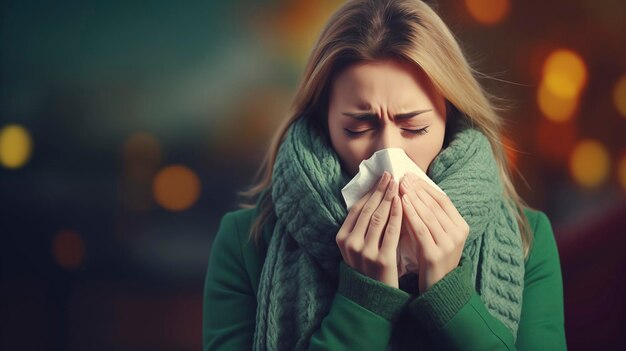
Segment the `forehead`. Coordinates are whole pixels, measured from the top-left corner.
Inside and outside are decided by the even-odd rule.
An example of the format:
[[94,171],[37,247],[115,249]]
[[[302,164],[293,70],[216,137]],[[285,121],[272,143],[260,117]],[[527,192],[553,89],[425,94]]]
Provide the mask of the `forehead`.
[[417,97],[430,98],[436,93],[431,81],[419,66],[403,61],[391,59],[381,61],[361,62],[350,65],[338,73],[331,84],[331,99],[352,100],[378,100],[388,102],[404,103]]

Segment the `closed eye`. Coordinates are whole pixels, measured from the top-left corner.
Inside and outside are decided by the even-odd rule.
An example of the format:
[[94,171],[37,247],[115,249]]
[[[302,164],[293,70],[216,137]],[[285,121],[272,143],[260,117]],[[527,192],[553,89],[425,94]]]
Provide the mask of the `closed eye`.
[[[426,127],[418,129],[412,130],[414,129],[407,129],[403,128],[402,130],[414,135],[423,135],[429,132],[427,131],[428,126],[426,126]],[[368,129],[360,131],[355,131],[348,129],[343,128],[345,129],[344,130],[348,136],[354,137],[365,134],[367,132],[372,130],[374,129]]]

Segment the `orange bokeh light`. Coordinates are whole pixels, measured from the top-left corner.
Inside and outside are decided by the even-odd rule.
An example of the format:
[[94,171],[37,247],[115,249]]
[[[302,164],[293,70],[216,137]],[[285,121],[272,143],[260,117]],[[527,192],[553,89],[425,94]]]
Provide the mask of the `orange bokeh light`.
[[190,168],[180,165],[170,165],[160,170],[156,175],[153,181],[153,192],[155,200],[159,205],[168,210],[173,211],[182,211],[187,209],[194,205],[199,198],[201,186],[198,176]]
[[615,85],[613,92],[613,101],[616,108],[621,115],[621,116],[626,118],[626,74],[622,75]]
[[511,4],[510,0],[465,0],[465,6],[471,16],[480,23],[486,25],[494,25],[503,21],[507,16],[510,11]]

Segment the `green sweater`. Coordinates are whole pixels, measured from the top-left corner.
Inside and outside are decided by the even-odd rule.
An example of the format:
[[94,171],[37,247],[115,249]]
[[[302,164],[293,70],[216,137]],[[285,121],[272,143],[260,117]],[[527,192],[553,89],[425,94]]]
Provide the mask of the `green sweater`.
[[[516,343],[511,333],[499,320],[491,315],[471,284],[470,265],[459,265],[423,294],[418,294],[416,284],[401,283],[399,289],[391,287],[364,275],[341,262],[338,289],[328,314],[310,340],[309,350],[334,350],[385,351],[392,338],[400,342],[400,350],[566,350],[564,326],[563,291],[559,256],[550,221],[542,211],[526,210],[526,214],[534,233],[534,241],[525,268],[525,283],[522,312]],[[250,225],[257,214],[256,208],[230,211],[222,219],[211,248],[205,284],[203,310],[203,349],[231,351],[252,350],[257,303],[256,297],[267,244],[273,228],[273,221],[263,227],[263,244],[258,250],[248,238]]]

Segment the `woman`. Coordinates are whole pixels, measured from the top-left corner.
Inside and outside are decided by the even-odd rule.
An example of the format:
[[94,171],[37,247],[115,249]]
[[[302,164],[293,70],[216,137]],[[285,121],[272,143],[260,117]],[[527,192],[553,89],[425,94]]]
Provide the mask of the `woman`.
[[[565,349],[562,283],[558,252],[547,215],[527,207],[513,186],[500,138],[502,123],[477,81],[452,34],[432,9],[420,0],[362,0],[347,2],[333,14],[316,43],[295,96],[293,115],[279,130],[264,163],[264,178],[246,194],[259,196],[254,207],[226,213],[211,248],[205,287],[203,336],[204,350],[311,350],[546,349]],[[407,175],[397,183],[386,174],[348,213],[340,191],[358,171],[358,165],[378,150],[391,147],[400,147],[448,196],[442,196],[428,184]],[[419,242],[419,272],[398,276],[396,249],[410,235]]]

